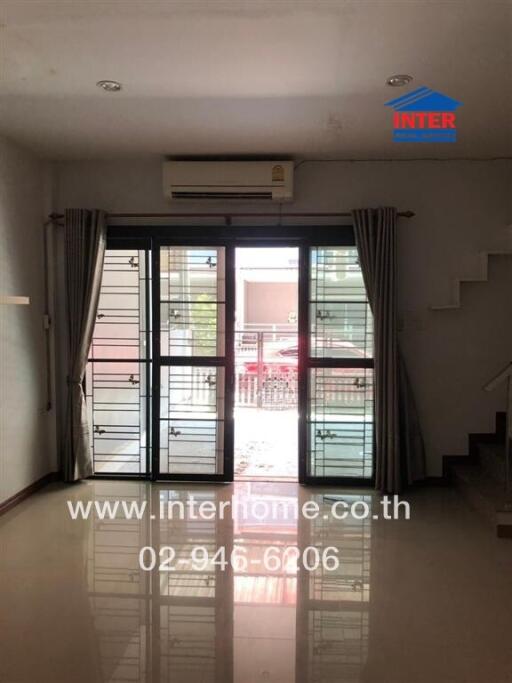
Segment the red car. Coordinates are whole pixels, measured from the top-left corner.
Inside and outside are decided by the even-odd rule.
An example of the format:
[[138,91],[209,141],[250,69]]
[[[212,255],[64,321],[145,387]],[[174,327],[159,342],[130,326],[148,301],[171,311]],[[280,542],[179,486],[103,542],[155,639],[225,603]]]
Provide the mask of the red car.
[[[298,361],[298,345],[296,344],[277,349],[274,353],[274,357],[266,358],[263,362],[263,374],[281,374],[296,372]],[[340,359],[366,358],[364,351],[350,342],[340,341],[329,341],[325,346],[326,349],[332,348],[342,352],[342,354],[334,356]],[[258,375],[258,362],[254,360],[243,362],[244,371],[249,374],[253,375]],[[342,373],[347,370],[354,370],[351,368],[337,368],[338,372]],[[322,340],[317,340],[317,346],[323,346]],[[282,359],[287,359],[284,363]]]

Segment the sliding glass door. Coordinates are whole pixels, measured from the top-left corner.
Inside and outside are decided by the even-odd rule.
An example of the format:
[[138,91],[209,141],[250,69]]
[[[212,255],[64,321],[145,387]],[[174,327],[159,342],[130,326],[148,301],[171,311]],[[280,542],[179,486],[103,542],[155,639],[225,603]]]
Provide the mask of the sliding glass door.
[[153,475],[155,479],[229,481],[233,479],[233,400],[233,302],[231,281],[233,277],[233,249],[224,245],[202,246],[157,243],[153,250],[154,271],[157,275],[153,287],[154,334],[153,339],[154,360],[153,385],[155,389],[153,407]]
[[[233,479],[235,364],[235,247],[240,246],[295,246],[299,254],[298,316],[299,344],[287,350],[298,376],[299,416],[299,482],[307,484],[371,483],[374,471],[373,356],[373,324],[351,227],[258,229],[187,228],[187,240],[168,238],[169,228],[144,228],[144,238],[125,235],[143,234],[143,229],[113,229],[106,255],[100,301],[86,378],[86,387],[95,475],[134,476],[165,480],[229,481]],[[271,241],[265,234],[276,234]]]
[[303,417],[302,432],[303,457],[301,478],[304,483],[328,483],[371,482],[373,475],[374,432],[373,401],[373,322],[355,246],[311,246],[303,256],[303,287],[303,301],[307,297],[307,309],[303,311],[303,333],[306,338],[302,368]]

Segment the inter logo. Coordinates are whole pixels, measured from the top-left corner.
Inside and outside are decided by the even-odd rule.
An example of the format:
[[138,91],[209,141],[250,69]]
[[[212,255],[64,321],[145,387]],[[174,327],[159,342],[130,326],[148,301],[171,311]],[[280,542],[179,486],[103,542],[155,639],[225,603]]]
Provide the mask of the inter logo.
[[456,126],[456,117],[455,110],[463,104],[441,93],[436,92],[426,87],[421,87],[401,97],[389,101],[385,105],[394,108],[393,123],[393,141],[398,142],[456,142],[457,131]]

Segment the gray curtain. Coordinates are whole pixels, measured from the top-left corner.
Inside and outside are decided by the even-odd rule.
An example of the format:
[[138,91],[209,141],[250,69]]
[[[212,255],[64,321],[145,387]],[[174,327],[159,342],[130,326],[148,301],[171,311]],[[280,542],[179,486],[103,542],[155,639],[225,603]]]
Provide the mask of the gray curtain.
[[399,350],[397,335],[397,249],[396,244],[397,210],[391,207],[374,209],[361,209],[352,211],[357,249],[367,292],[374,320],[376,466],[376,488],[385,493],[398,493],[408,484],[425,477],[425,458],[424,445],[416,407],[407,371]]
[[96,210],[72,209],[65,211],[65,274],[67,301],[69,363],[68,374],[68,390],[63,457],[63,473],[65,481],[76,481],[92,474],[92,466],[89,429],[83,384],[87,360],[97,312],[106,243],[106,222],[104,212]]

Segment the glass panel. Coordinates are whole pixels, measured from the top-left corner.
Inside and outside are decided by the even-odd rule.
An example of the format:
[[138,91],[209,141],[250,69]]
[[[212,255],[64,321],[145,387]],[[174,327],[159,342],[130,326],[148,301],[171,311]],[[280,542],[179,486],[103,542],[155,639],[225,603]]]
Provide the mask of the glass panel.
[[147,357],[146,342],[146,324],[147,318],[145,297],[146,293],[146,281],[145,252],[136,250],[120,250],[106,249],[98,310],[90,353],[90,359],[112,358],[141,359]]
[[[148,352],[146,338],[150,315],[146,308],[146,297],[149,273],[146,268],[146,251],[134,249],[106,249],[98,309],[86,374],[86,396],[94,470],[94,474],[142,474],[146,472],[147,438],[146,418],[147,414],[148,389],[146,379]],[[113,359],[127,362],[112,362]]]
[[348,358],[352,359],[372,357],[373,351],[373,323],[358,259],[356,247],[339,247],[335,248],[311,248],[310,312],[310,356],[320,358]]
[[146,402],[147,396],[146,363],[126,362],[90,361],[87,366],[86,375],[86,395],[89,424],[91,428],[91,441],[94,470],[95,474],[110,473],[121,474],[146,473],[146,435]]
[[160,255],[161,340],[161,356],[223,356],[225,346],[225,249],[206,247],[162,247]]
[[367,478],[372,476],[373,432],[373,370],[368,368],[319,368],[310,370],[309,386],[308,437],[308,459],[311,476],[360,477]]
[[161,368],[160,437],[160,472],[171,474],[223,474],[224,426],[224,367],[214,367],[170,366]]

